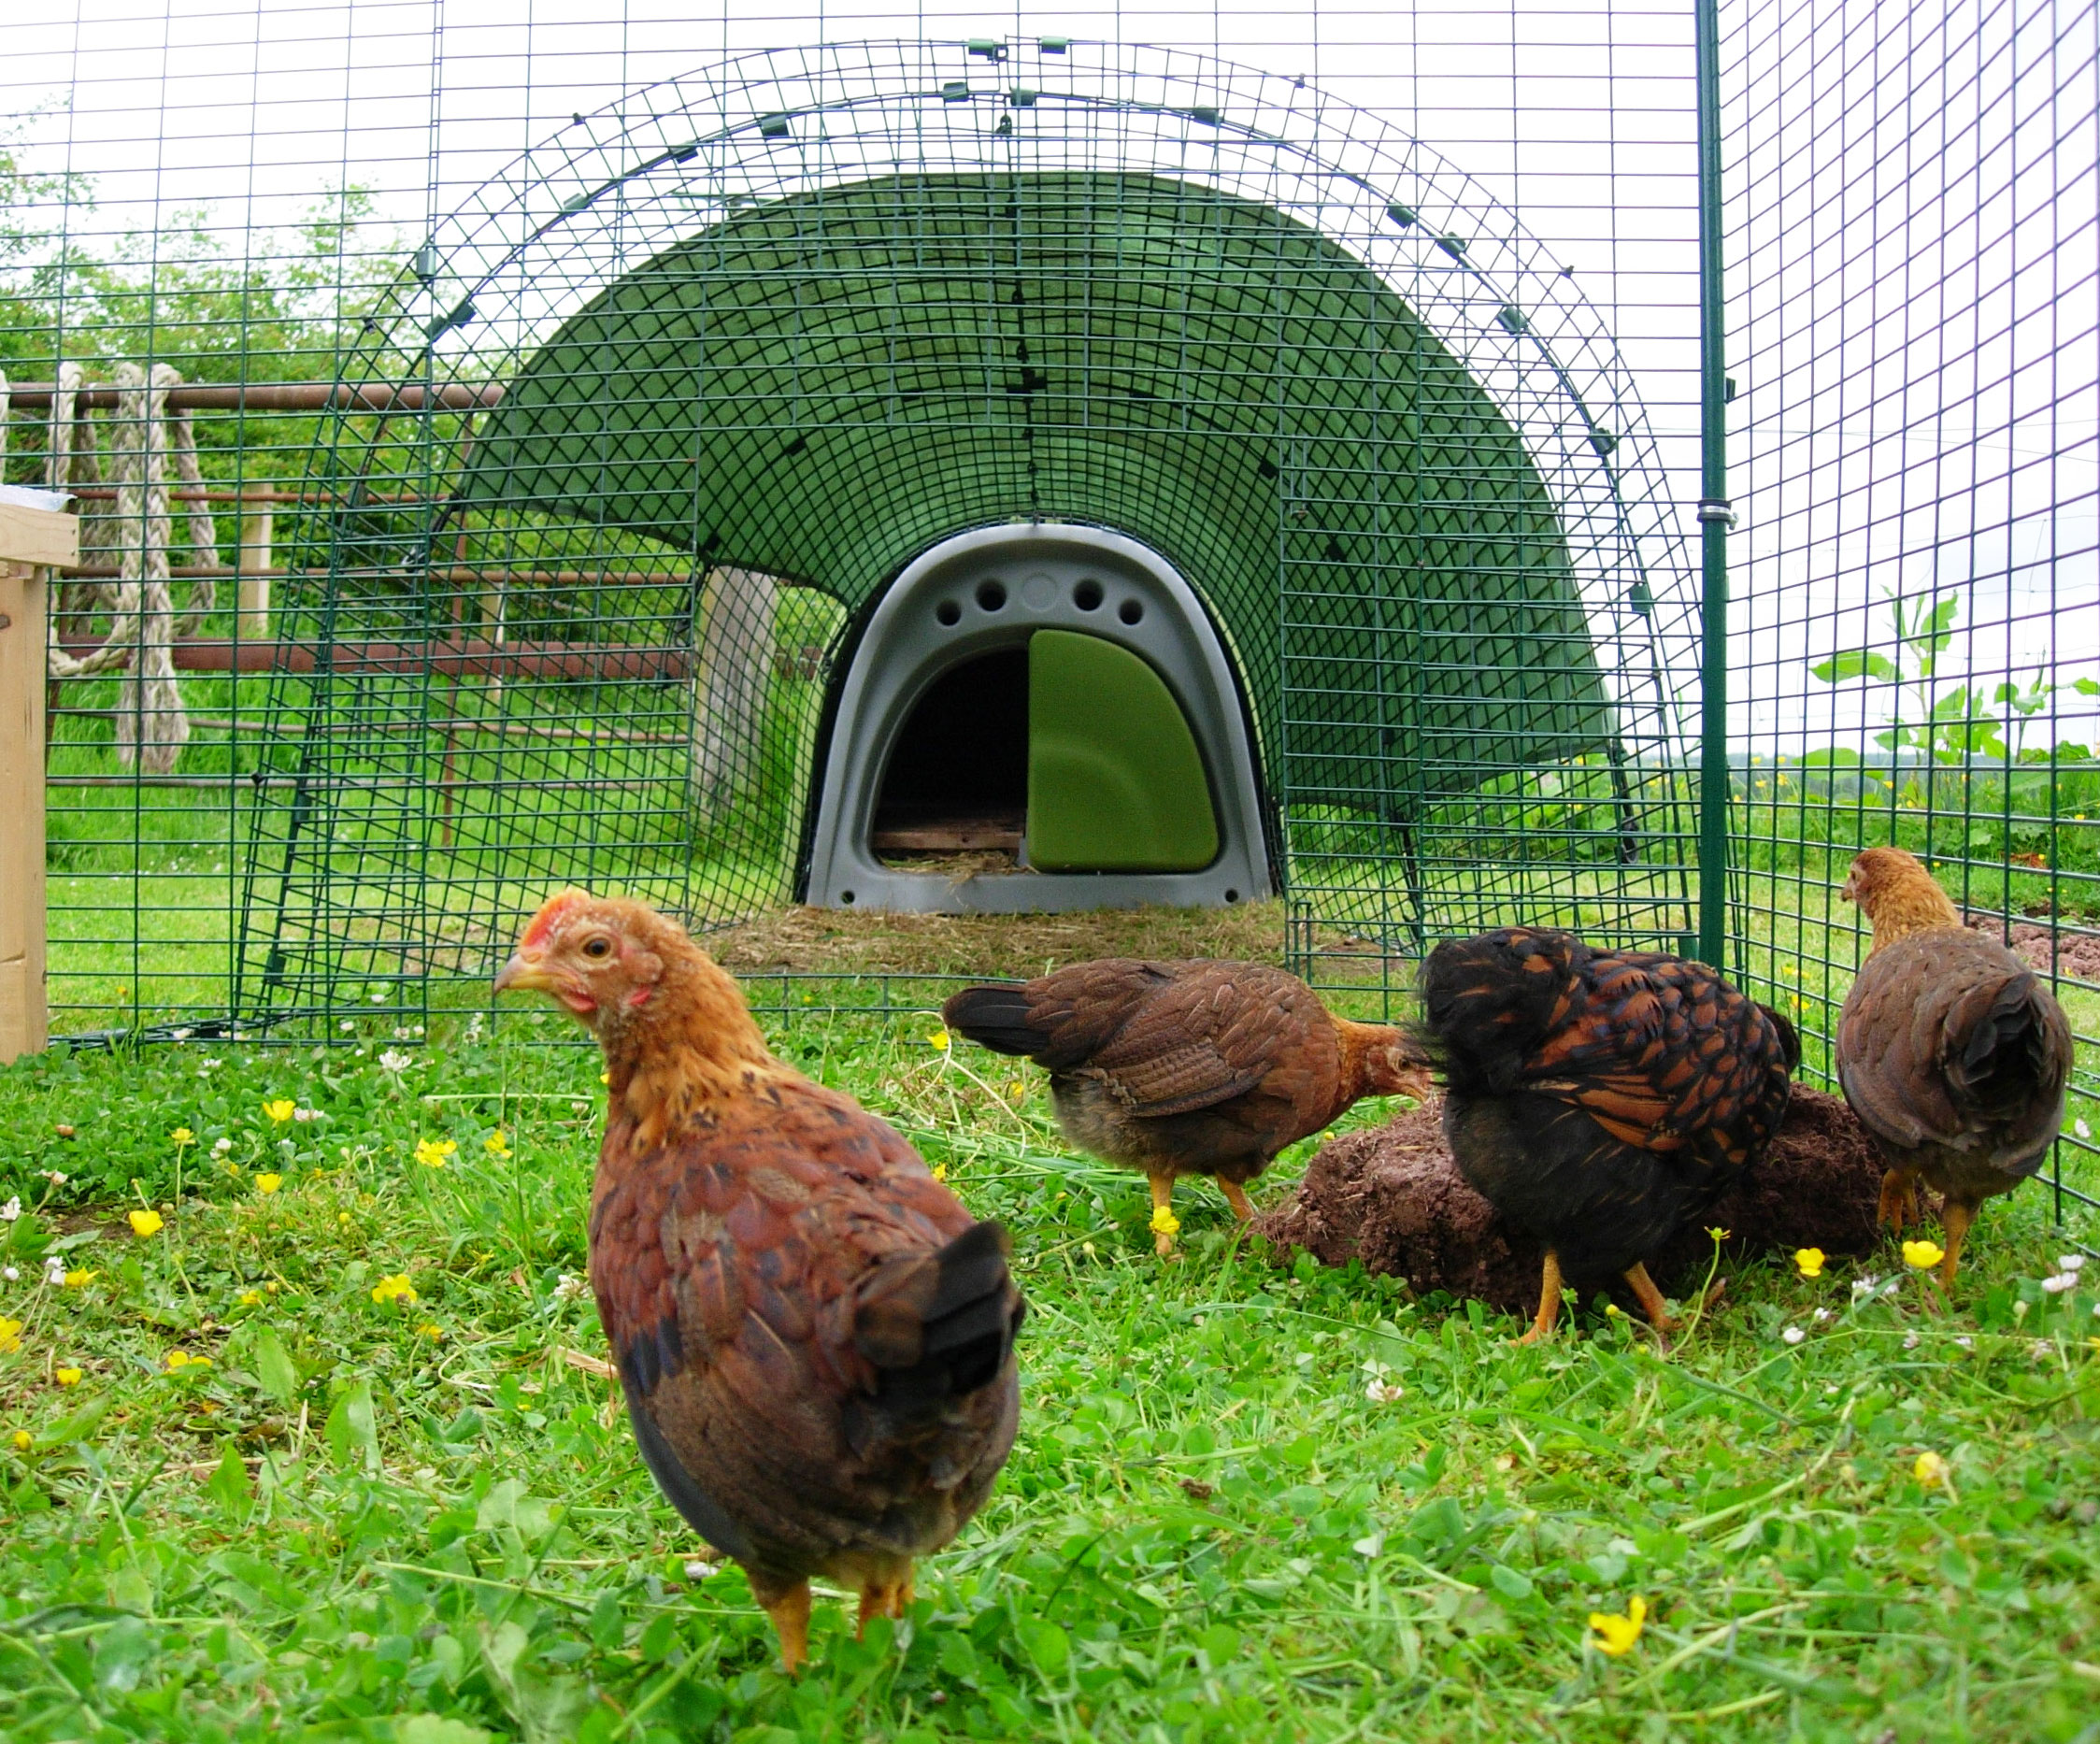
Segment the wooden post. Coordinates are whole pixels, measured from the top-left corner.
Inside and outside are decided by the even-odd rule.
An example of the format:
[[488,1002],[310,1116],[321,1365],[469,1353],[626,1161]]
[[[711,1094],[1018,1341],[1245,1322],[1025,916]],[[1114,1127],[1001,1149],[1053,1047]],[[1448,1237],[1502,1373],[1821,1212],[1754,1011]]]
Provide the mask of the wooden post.
[[271,586],[274,492],[242,493],[237,526],[236,556],[236,573],[237,635],[244,640],[265,640],[270,633]]
[[79,526],[77,517],[0,498],[0,794],[12,795],[7,829],[0,832],[0,1065],[45,1047],[49,1033],[45,977],[45,755],[46,590],[50,567],[78,564]]

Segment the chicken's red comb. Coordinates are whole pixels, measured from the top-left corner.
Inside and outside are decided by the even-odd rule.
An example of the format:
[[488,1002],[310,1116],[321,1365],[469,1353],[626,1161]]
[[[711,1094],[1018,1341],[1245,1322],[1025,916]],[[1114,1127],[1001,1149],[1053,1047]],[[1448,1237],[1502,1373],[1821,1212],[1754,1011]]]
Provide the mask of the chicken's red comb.
[[530,949],[542,945],[557,921],[579,905],[591,900],[589,893],[578,888],[570,888],[557,893],[543,904],[530,923],[520,943],[520,949]]

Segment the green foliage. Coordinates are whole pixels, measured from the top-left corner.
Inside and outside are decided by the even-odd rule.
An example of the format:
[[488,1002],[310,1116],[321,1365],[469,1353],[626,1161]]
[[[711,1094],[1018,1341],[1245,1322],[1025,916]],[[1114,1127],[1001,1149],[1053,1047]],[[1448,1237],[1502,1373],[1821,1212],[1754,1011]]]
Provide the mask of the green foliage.
[[[2021,748],[2025,722],[2048,709],[2058,687],[2035,674],[2021,681],[2016,676],[1993,686],[1960,684],[1943,689],[1936,679],[1939,661],[1953,642],[1963,599],[1959,593],[1915,601],[1884,590],[1893,626],[1895,660],[1873,649],[1846,649],[1808,666],[1815,679],[1831,686],[1864,679],[1894,687],[1897,693],[1890,724],[1872,737],[1900,768],[1911,757],[1964,767],[1979,758],[2006,764],[2034,755]],[[1844,747],[1813,751],[1804,760],[1811,765],[1857,764],[1860,755]],[[2086,759],[2091,753],[2085,746],[2063,744],[2054,749],[2055,759]],[[2100,683],[2081,678],[2071,688],[2083,695],[2100,695]]]
[[[4,1185],[25,1208],[0,1229],[21,1348],[0,1358],[0,1734],[24,1744],[76,1737],[656,1740],[1221,1739],[2090,1738],[2094,1685],[2081,1660],[2100,1619],[2093,1516],[2100,1478],[2093,1287],[2041,1291],[2059,1247],[2038,1189],[1989,1208],[1950,1308],[1883,1256],[1806,1281],[1779,1265],[1740,1268],[1723,1305],[1672,1353],[1601,1317],[1542,1349],[1508,1345],[1515,1322],[1361,1273],[1274,1264],[1243,1245],[1215,1194],[1183,1185],[1184,1259],[1153,1261],[1141,1179],[1069,1157],[1008,1064],[929,1047],[924,1023],[803,1022],[778,1038],[792,1059],[890,1113],[978,1211],[1008,1223],[1029,1296],[1022,1437],[991,1505],[950,1551],[923,1567],[911,1615],[856,1642],[838,1601],[820,1599],[811,1671],[789,1683],[741,1575],[708,1563],[643,1473],[614,1388],[576,1362],[604,1350],[579,1274],[600,1091],[594,1052],[543,1045],[565,1030],[526,1016],[397,1071],[379,1065],[384,1031],[331,1051],[184,1047],[26,1060],[0,1073]],[[1643,1638],[1620,1660],[1584,1647],[1590,1611],[1622,1612],[1636,1594],[1650,1607]],[[145,1202],[166,1224],[141,1239],[122,1216]],[[440,1168],[415,1161],[423,1137],[454,1141]],[[1256,1190],[1279,1198],[1310,1145]],[[1916,1476],[1924,1451],[1950,1462],[1945,1485]],[[89,1279],[42,1285],[49,1258]]]

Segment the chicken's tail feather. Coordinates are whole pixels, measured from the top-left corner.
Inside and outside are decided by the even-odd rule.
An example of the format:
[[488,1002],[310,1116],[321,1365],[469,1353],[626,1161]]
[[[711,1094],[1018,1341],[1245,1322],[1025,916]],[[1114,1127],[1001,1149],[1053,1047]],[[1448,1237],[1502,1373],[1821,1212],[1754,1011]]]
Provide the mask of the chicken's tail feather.
[[855,1321],[856,1343],[879,1372],[878,1401],[891,1412],[907,1417],[936,1408],[947,1399],[973,1393],[993,1381],[1006,1366],[1025,1308],[1009,1274],[1010,1240],[1001,1224],[988,1221],[976,1223],[939,1250],[884,1265],[864,1292]]
[[1945,1034],[1951,1045],[1944,1062],[1956,1098],[1989,1115],[2021,1106],[2060,1087],[2069,1053],[2055,1033],[2065,1028],[2057,1002],[2032,972],[2021,972],[1992,986],[1979,987],[1950,1012]]
[[944,1023],[971,1040],[1001,1053],[1032,1057],[1045,1046],[1049,1037],[1032,1023],[1033,1011],[1027,989],[1019,985],[979,985],[962,990],[950,997],[941,1008]]

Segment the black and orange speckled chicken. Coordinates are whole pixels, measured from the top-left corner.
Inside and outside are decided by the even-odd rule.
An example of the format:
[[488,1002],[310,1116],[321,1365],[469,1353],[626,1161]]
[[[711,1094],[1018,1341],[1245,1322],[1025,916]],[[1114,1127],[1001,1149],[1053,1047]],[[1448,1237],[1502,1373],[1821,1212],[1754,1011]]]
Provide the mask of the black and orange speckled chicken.
[[862,1615],[899,1615],[911,1595],[913,1560],[946,1545],[984,1502],[1014,1440],[1019,1402],[1014,1340],[1024,1307],[1008,1275],[1007,1237],[996,1223],[975,1222],[891,1126],[772,1057],[737,986],[675,923],[641,904],[566,891],[540,908],[495,987],[549,992],[597,1034],[608,1069],[608,1109],[589,1223],[591,1279],[644,1461],[665,1495],[708,1543],[741,1565],[776,1626],[790,1671],[806,1659],[813,1573],[860,1591]]
[[1836,1057],[1843,1094],[1887,1162],[1879,1215],[1899,1230],[1913,1212],[1915,1185],[1921,1179],[1944,1195],[1942,1283],[1951,1287],[1963,1241],[1982,1198],[2008,1192],[2038,1170],[2062,1123],[2074,1048],[2067,1015],[2047,987],[2004,943],[1964,927],[1952,904],[1916,858],[1899,848],[1870,848],[1855,858],[1841,893],[1860,906],[1873,925],[1873,945],[1841,1009]]
[[1751,1165],[1780,1125],[1800,1050],[1792,1026],[1703,965],[1653,951],[1594,950],[1566,933],[1510,927],[1439,945],[1421,970],[1427,1037],[1448,1078],[1443,1126],[1459,1169],[1472,1187],[1547,1246],[1539,1307],[1525,1343],[1550,1333],[1560,1309],[1564,1274],[1583,1280],[1622,1275],[1659,1331],[1675,1325],[1644,1262],[1676,1233],[1703,1215],[1736,1177]]
[[949,1027],[998,1052],[1029,1057],[1050,1072],[1053,1105],[1066,1137],[1092,1154],[1147,1174],[1151,1183],[1156,1250],[1163,1257],[1173,1251],[1172,1185],[1179,1174],[1212,1175],[1241,1222],[1253,1215],[1244,1189],[1285,1146],[1324,1129],[1363,1096],[1428,1094],[1428,1059],[1406,1031],[1334,1018],[1302,979],[1276,967],[1242,962],[1106,959],[1073,965],[1023,984],[974,986],[950,996],[942,1010]]

